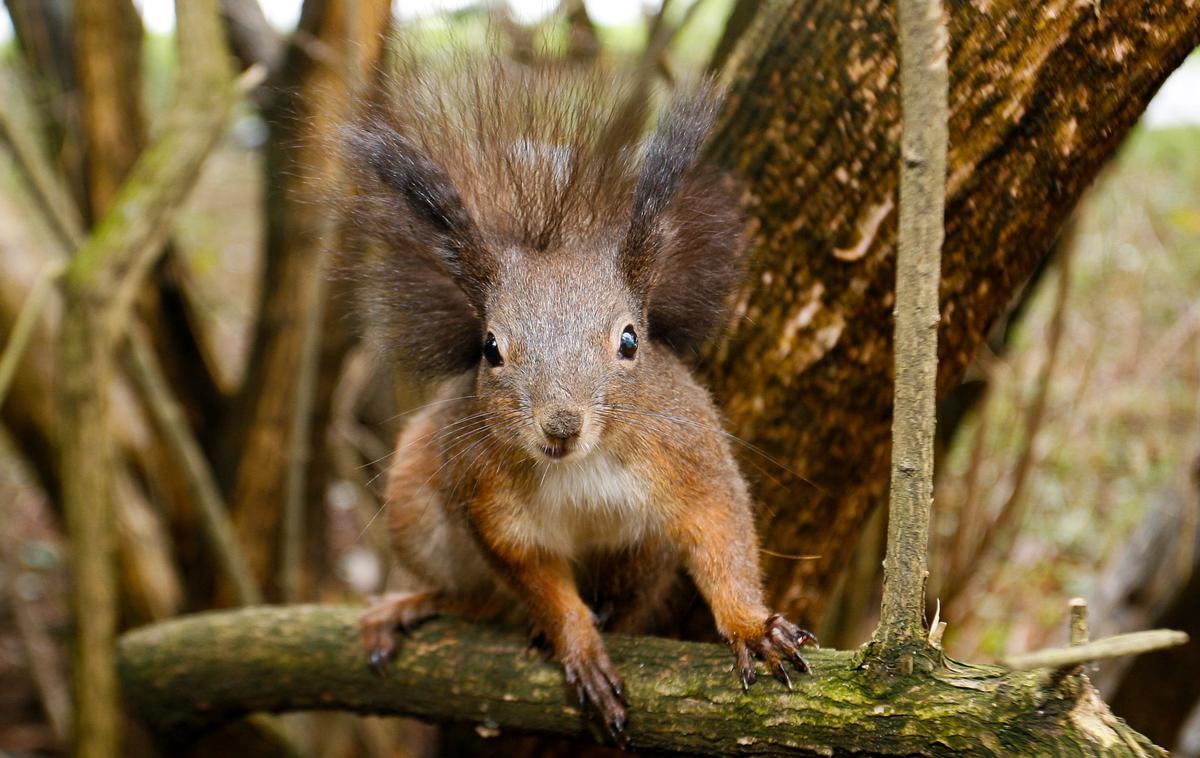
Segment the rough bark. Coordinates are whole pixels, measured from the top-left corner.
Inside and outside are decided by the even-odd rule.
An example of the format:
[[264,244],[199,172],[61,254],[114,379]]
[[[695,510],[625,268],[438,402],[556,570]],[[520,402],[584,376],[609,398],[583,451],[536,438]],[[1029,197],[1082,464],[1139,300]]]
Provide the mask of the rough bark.
[[[709,355],[708,376],[726,411],[731,430],[785,465],[785,469],[748,455],[748,470],[767,469],[755,486],[765,547],[783,555],[818,554],[818,560],[796,561],[769,555],[763,561],[776,604],[803,617],[815,615],[887,484],[892,381],[891,321],[899,120],[894,22],[890,3],[804,0],[766,7],[740,50],[726,107],[709,149],[710,157],[747,180],[744,196],[751,215],[752,275],[737,301],[731,335]],[[992,322],[1050,246],[1057,229],[1170,71],[1200,42],[1200,13],[1192,0],[1106,0],[1102,5],[1057,0],[1033,6],[1016,0],[950,4],[950,144],[941,297],[939,390],[943,393],[957,382]]]
[[[754,753],[839,755],[864,752],[880,755],[1115,755],[1162,754],[1157,748],[1111,715],[1083,677],[1066,677],[1049,689],[1041,672],[1017,674],[1000,669],[923,658],[932,668],[894,679],[877,676],[855,653],[816,649],[810,656],[815,675],[796,679],[791,693],[766,676],[748,692],[743,692],[731,672],[731,652],[723,646],[611,635],[605,644],[626,679],[631,718],[628,730],[629,747],[638,751],[673,751],[720,755]],[[119,647],[118,664],[130,711],[159,733],[177,738],[256,710],[335,709],[477,723],[487,728],[587,737],[589,726],[567,694],[560,667],[529,653],[525,639],[513,633],[448,619],[426,624],[404,640],[386,678],[375,676],[366,665],[355,626],[359,609],[313,606],[292,606],[200,615],[162,623],[126,634]]]
[[[233,426],[224,436],[222,470],[232,470],[230,506],[256,582],[272,596],[277,565],[290,433],[289,420],[295,405],[304,313],[311,307],[311,278],[320,275],[318,262],[328,225],[320,200],[336,177],[335,130],[351,116],[354,106],[342,63],[355,47],[364,72],[372,70],[379,58],[392,6],[387,0],[364,0],[357,5],[360,16],[353,24],[345,17],[349,4],[310,1],[305,4],[297,41],[289,49],[265,115],[271,130],[266,159],[267,237],[262,293],[250,364],[230,419]],[[320,449],[332,383],[321,381],[315,405],[313,449]],[[321,508],[321,488],[313,488],[308,499],[312,508]]]

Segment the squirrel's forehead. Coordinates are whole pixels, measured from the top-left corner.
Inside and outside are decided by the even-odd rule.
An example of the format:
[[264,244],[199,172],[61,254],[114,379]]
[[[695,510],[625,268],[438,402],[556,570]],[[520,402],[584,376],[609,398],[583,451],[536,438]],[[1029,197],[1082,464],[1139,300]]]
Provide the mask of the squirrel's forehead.
[[502,262],[495,290],[501,293],[519,293],[523,296],[539,296],[564,298],[593,299],[608,294],[619,296],[625,288],[617,266],[614,253],[597,246],[589,246],[574,249],[570,248],[541,252],[511,251]]
[[553,263],[548,259],[532,261],[523,266],[506,266],[489,300],[493,315],[512,321],[559,323],[563,325],[578,323],[594,323],[597,319],[606,320],[631,309],[631,295],[615,267],[582,261]]

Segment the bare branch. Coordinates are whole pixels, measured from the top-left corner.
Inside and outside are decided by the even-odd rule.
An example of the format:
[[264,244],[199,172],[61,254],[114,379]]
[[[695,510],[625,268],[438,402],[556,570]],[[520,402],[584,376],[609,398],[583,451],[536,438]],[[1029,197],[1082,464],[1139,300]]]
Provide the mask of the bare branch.
[[10,113],[14,96],[10,82],[5,82],[4,95],[5,107],[0,108],[0,140],[9,147],[18,170],[23,174],[35,204],[43,213],[51,232],[66,250],[73,250],[81,243],[83,222],[74,201],[57,177],[41,149],[32,137],[38,130],[38,123],[21,125],[15,122]]
[[1185,632],[1169,630],[1150,630],[1118,635],[1063,648],[1055,648],[1007,658],[1004,665],[1019,671],[1043,668],[1063,669],[1098,660],[1128,656],[1180,646],[1188,643],[1189,637]]
[[0,356],[0,406],[2,406],[24,352],[28,346],[44,307],[49,302],[55,282],[65,270],[65,266],[60,262],[51,262],[45,266],[38,276],[18,315],[16,322]]
[[710,73],[718,74],[724,69],[741,39],[745,36],[755,19],[762,4],[762,0],[737,0],[734,4],[725,23],[721,36],[711,56],[707,68]]
[[239,605],[261,604],[262,598],[236,539],[228,511],[208,461],[187,423],[184,412],[172,392],[144,329],[134,327],[129,336],[129,351],[131,372],[146,399],[147,404],[172,454],[178,459],[193,500],[199,507],[201,519],[209,545],[213,548],[218,564],[233,588]]
[[256,64],[264,66],[269,72],[275,72],[282,62],[284,51],[284,39],[270,24],[257,0],[220,0],[220,8],[232,52],[246,68]]
[[940,0],[899,0],[902,121],[898,251],[895,302],[895,384],[892,430],[892,458],[887,551],[884,566],[884,588],[880,622],[874,638],[885,648],[925,638],[924,619],[928,539],[932,495],[937,364],[939,278],[944,226],[948,116],[947,36]]

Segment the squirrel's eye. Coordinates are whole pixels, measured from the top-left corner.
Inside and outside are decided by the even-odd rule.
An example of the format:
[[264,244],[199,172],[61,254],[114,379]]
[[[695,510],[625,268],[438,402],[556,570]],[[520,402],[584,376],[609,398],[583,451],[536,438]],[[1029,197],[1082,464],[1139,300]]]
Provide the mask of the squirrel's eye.
[[619,352],[620,357],[626,359],[633,359],[636,355],[638,344],[637,336],[632,325],[627,325],[622,332],[620,337]]
[[504,362],[494,335],[488,331],[483,344],[483,353],[485,358],[492,367],[500,367]]

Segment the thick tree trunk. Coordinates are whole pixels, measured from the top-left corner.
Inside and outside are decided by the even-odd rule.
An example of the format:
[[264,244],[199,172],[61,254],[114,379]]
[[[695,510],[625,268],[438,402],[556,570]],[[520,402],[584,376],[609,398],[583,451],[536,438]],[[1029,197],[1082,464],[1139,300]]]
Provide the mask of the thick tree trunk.
[[[765,548],[786,555],[818,555],[815,561],[766,556],[769,587],[778,605],[803,617],[819,614],[825,597],[855,544],[855,537],[887,489],[892,381],[891,314],[894,277],[897,167],[900,132],[895,27],[891,2],[878,1],[804,0],[767,6],[736,57],[728,102],[709,151],[712,158],[748,180],[744,196],[751,215],[752,275],[738,300],[731,334],[709,357],[709,378],[727,413],[732,431],[784,465],[780,466],[747,453],[747,471],[763,470],[756,484]],[[957,382],[991,324],[1049,247],[1073,205],[1138,117],[1162,81],[1200,41],[1200,10],[1190,0],[1105,0],[1104,4],[1057,0],[1034,5],[1016,0],[950,4],[950,145],[941,306],[939,388],[943,393]]]
[[[864,666],[856,653],[814,650],[810,658],[815,674],[795,679],[793,692],[765,676],[748,692],[742,691],[731,669],[732,654],[726,646],[610,635],[605,644],[625,678],[631,717],[628,729],[629,747],[638,751],[678,751],[696,754],[860,754],[925,756],[976,755],[1158,755],[1162,752],[1111,715],[1082,676],[1066,676],[1051,687],[1041,672],[1019,673],[951,662],[927,672],[920,664],[908,677],[887,678]],[[119,649],[119,672],[130,711],[160,734],[186,740],[193,732],[254,711],[338,709],[482,724],[488,728],[583,737],[589,726],[568,696],[560,667],[531,654],[523,636],[449,619],[425,625],[404,640],[386,678],[377,677],[367,666],[355,627],[359,609],[322,606],[296,606],[207,614],[162,623],[125,635]]]

